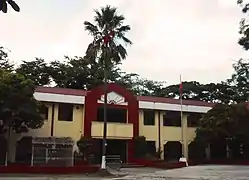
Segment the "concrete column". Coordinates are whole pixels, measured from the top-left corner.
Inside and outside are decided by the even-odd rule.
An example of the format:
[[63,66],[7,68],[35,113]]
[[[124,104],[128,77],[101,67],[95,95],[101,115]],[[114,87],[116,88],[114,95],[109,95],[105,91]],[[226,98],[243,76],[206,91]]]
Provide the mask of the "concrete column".
[[139,110],[139,119],[138,117],[139,120],[139,124],[138,122],[139,126],[139,136],[143,135],[142,134],[143,120],[144,114],[143,116],[143,111],[141,110]]
[[164,127],[163,122],[163,118],[164,112],[160,112],[160,131],[161,139],[160,137],[161,143],[161,159],[164,159],[164,144],[165,144],[164,140],[163,131]]
[[187,130],[188,132],[187,119],[187,115],[185,114],[183,114],[183,122],[182,126],[183,130],[183,144],[182,142],[184,152],[183,153],[184,157],[188,159],[188,140],[189,142],[188,137]]
[[210,160],[211,156],[210,143],[209,143],[205,149],[206,159],[209,160]]
[[157,133],[156,144],[156,151],[160,151],[159,150],[161,151],[161,159],[165,158],[164,157],[163,153],[164,149],[164,145],[163,132],[163,112],[156,111],[155,116],[155,125],[157,130],[153,133]]

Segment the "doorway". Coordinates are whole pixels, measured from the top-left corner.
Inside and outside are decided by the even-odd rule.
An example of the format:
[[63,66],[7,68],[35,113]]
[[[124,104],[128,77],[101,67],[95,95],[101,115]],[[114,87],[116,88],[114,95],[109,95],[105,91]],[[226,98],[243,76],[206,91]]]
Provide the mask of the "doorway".
[[[107,139],[106,155],[107,157],[113,155],[120,156],[120,160],[124,163],[128,162],[127,161],[127,153],[128,145],[127,140],[111,139]],[[97,161],[100,163],[101,162],[102,150],[102,144],[103,140],[101,139],[96,139],[94,140],[96,144],[99,149],[99,150],[96,154]]]
[[182,155],[182,146],[180,142],[176,141],[171,141],[167,142],[164,146],[164,159],[167,161],[178,161],[179,159]]

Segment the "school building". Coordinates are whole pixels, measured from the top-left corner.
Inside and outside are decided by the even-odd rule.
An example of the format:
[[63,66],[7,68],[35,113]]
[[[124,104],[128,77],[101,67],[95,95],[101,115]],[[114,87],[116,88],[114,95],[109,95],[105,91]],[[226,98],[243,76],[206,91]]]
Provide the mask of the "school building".
[[[162,151],[161,156],[162,159],[168,159],[181,156],[182,145],[184,149],[184,156],[188,158],[189,152],[189,147],[195,136],[195,131],[197,123],[203,113],[205,113],[212,108],[214,104],[199,101],[187,100],[183,100],[182,106],[183,116],[183,124],[181,124],[181,108],[180,101],[176,99],[157,97],[141,96],[137,96],[117,84],[109,84],[107,98],[108,102],[107,115],[107,154],[119,154],[123,162],[130,162],[134,156],[134,138],[140,136],[144,136],[149,146],[151,151]],[[97,145],[95,149],[101,150],[101,142],[103,135],[103,105],[104,101],[103,86],[100,86],[89,91],[49,87],[38,87],[35,92],[34,97],[45,104],[46,106],[42,113],[45,120],[42,128],[28,131],[24,136],[41,137],[71,137],[74,143],[73,149],[77,150],[76,142],[82,137],[80,136],[91,137],[95,140]]]

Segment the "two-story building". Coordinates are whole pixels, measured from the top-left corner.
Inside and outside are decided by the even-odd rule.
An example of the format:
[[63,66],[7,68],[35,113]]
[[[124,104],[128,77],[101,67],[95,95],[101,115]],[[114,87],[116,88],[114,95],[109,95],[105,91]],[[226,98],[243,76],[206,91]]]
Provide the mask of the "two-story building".
[[[188,148],[195,135],[196,124],[202,113],[205,113],[212,108],[213,104],[197,101],[187,100],[183,100],[182,110],[183,112],[183,124],[181,124],[181,118],[180,113],[181,109],[180,100],[158,97],[136,96],[127,90],[115,84],[108,84],[108,99],[107,119],[108,123],[107,128],[107,152],[112,153],[120,153],[123,161],[129,162],[132,158],[134,154],[134,138],[143,135],[150,146],[151,151],[162,151],[162,158],[177,157],[181,154],[183,144],[184,154],[188,158]],[[38,87],[34,95],[37,100],[44,102],[47,108],[43,112],[45,121],[43,127],[35,130],[31,130],[26,135],[38,137],[48,137],[52,136],[59,137],[71,137],[76,142],[82,136],[94,138],[99,146],[95,148],[101,150],[101,142],[103,135],[103,106],[104,98],[102,85],[90,91],[45,87]]]

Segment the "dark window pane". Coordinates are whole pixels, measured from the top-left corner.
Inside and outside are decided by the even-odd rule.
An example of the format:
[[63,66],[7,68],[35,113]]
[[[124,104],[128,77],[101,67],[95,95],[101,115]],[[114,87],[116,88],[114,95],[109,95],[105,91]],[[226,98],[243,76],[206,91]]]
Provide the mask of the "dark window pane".
[[143,110],[144,114],[144,125],[155,125],[155,111],[153,110]]
[[60,103],[59,105],[58,120],[61,121],[72,121],[73,119],[73,104]]
[[[126,123],[127,121],[127,109],[123,108],[107,107],[107,122],[113,122]],[[104,110],[103,106],[99,106],[101,107],[98,107],[97,114],[97,121],[99,121],[103,122],[104,120]]]
[[163,115],[163,125],[166,126],[173,126],[180,127],[181,125],[181,116],[180,112],[174,111],[167,111],[166,114]]

